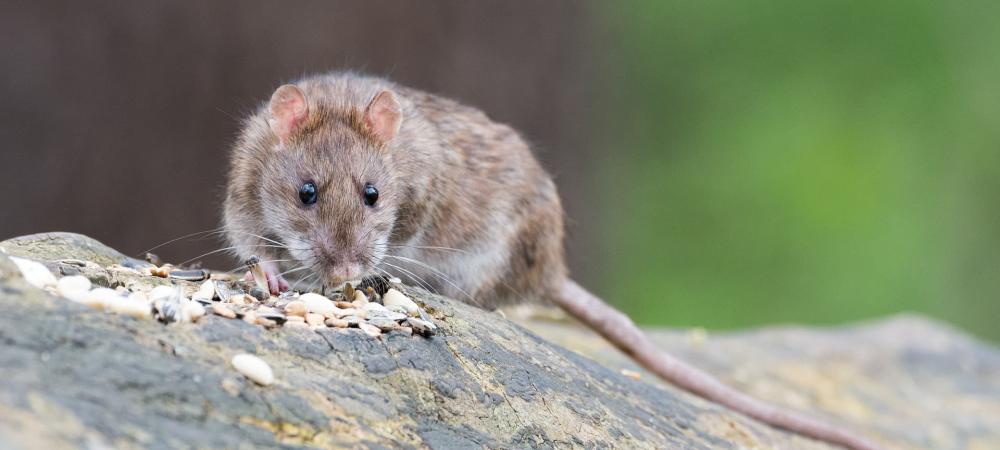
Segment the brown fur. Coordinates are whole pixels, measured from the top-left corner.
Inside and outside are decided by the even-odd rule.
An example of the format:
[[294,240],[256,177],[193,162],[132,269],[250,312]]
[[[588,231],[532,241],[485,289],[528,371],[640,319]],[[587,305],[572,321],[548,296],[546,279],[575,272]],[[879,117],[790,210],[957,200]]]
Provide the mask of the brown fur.
[[[259,254],[264,259],[296,259],[287,251],[265,246],[271,243],[252,235],[268,237],[292,247],[327,246],[346,259],[366,251],[379,236],[387,236],[389,245],[453,248],[458,251],[438,249],[409,250],[390,248],[388,254],[414,259],[434,268],[392,258],[362,269],[365,275],[386,272],[481,306],[492,307],[556,292],[566,275],[562,246],[563,214],[553,181],[537,162],[524,140],[511,127],[493,122],[482,112],[449,100],[372,77],[349,74],[329,74],[296,81],[309,104],[309,116],[283,146],[269,129],[266,104],[247,120],[232,157],[224,218],[229,240],[241,258]],[[398,135],[387,142],[380,142],[363,124],[362,115],[367,104],[381,89],[396,92],[404,114]],[[297,196],[299,185],[308,180],[316,181],[320,191],[318,203],[312,208],[303,208]],[[361,203],[360,187],[370,180],[381,194],[374,210]],[[469,258],[484,258],[479,274],[470,277],[462,267]],[[316,261],[298,260],[282,262],[288,268]]]
[[[347,74],[332,74],[303,79],[295,83],[307,99],[309,115],[287,137],[282,126],[282,143],[271,129],[266,106],[248,119],[233,153],[224,217],[227,234],[239,256],[263,255],[264,259],[283,259],[288,267],[302,266],[309,276],[331,284],[352,276],[387,273],[487,308],[528,299],[550,299],[602,335],[648,369],[676,385],[770,424],[854,449],[874,449],[878,446],[852,433],[753,399],[657,348],[630,319],[568,279],[563,254],[563,212],[553,181],[537,162],[526,143],[510,127],[493,122],[480,111],[443,98],[390,83],[383,79]],[[372,132],[365,107],[383,90],[395,92],[401,107],[402,121],[398,133],[384,141],[385,128]],[[305,208],[298,199],[298,188],[307,180],[317,183],[320,198],[316,204]],[[363,206],[361,191],[365,182],[374,183],[381,193],[375,208]],[[272,240],[289,248],[274,248]]]

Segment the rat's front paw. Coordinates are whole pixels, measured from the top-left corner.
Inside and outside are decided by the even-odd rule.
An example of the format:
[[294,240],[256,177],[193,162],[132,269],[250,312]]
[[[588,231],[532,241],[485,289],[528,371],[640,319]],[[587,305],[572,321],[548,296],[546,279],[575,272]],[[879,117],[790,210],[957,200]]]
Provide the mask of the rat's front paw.
[[[277,295],[281,292],[289,290],[291,285],[284,279],[280,273],[277,264],[269,262],[261,262],[260,266],[265,276],[267,285],[271,294]],[[248,271],[244,277],[246,281],[255,281],[252,272]]]

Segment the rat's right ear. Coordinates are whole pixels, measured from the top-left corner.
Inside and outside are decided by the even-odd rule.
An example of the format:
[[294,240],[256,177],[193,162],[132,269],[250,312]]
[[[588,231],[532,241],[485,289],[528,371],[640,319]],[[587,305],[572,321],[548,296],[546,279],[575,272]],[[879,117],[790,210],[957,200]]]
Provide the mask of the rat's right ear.
[[285,143],[288,139],[308,116],[308,107],[304,93],[296,85],[281,85],[272,96],[268,108],[270,115],[268,122],[272,130],[278,137],[281,143]]

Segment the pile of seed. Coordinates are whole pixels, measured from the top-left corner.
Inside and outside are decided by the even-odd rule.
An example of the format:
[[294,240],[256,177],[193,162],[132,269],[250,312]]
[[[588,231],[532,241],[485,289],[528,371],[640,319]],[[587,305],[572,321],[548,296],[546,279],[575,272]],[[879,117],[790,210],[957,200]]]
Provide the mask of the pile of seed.
[[[69,300],[107,311],[139,318],[152,318],[164,323],[183,322],[196,322],[209,312],[228,319],[239,320],[269,328],[283,327],[290,328],[317,329],[328,327],[341,328],[358,328],[371,337],[377,337],[386,332],[397,332],[428,336],[435,333],[436,327],[423,308],[397,289],[399,280],[362,281],[357,289],[350,282],[328,294],[286,292],[277,297],[267,294],[266,283],[257,282],[249,284],[228,274],[212,274],[205,270],[179,271],[169,267],[138,270],[110,266],[107,270],[130,270],[141,276],[168,278],[189,281],[204,280],[193,295],[186,296],[184,287],[175,283],[153,287],[149,284],[138,283],[129,288],[122,286],[112,289],[93,285],[87,277],[80,275],[68,275],[57,279],[43,264],[27,259],[12,257],[27,281],[32,284]],[[258,275],[255,280],[264,279]]]
[[276,327],[318,329],[326,327],[345,328],[359,328],[370,336],[376,337],[385,332],[396,331],[409,334],[433,335],[437,327],[432,323],[424,310],[412,300],[395,288],[389,288],[381,295],[370,285],[364,290],[354,288],[350,282],[332,293],[330,297],[315,293],[286,292],[278,296],[265,295],[262,289],[254,287],[249,295],[239,288],[240,282],[235,283],[219,280],[207,280],[191,298],[205,305],[216,315],[232,319],[238,319],[270,328]]

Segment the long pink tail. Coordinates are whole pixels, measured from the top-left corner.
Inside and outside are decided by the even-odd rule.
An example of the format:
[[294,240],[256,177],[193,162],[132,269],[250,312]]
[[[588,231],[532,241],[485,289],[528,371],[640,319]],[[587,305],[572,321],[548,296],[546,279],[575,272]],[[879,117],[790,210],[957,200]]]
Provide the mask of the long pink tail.
[[801,435],[856,450],[874,450],[879,448],[876,444],[856,434],[833,426],[801,413],[788,411],[754,398],[725,385],[713,376],[686,363],[664,351],[659,350],[629,318],[570,280],[566,280],[559,297],[555,299],[561,308],[598,332],[606,339],[647,369],[676,386],[770,425],[788,430]]

